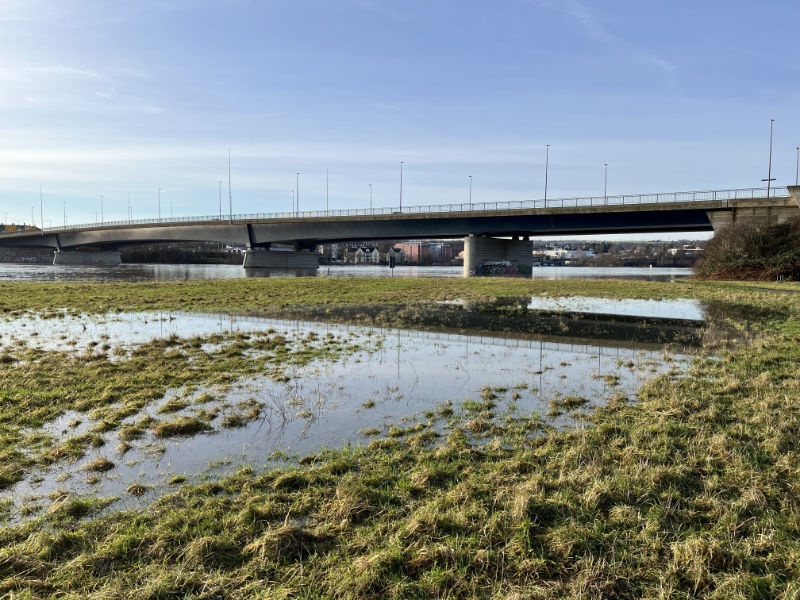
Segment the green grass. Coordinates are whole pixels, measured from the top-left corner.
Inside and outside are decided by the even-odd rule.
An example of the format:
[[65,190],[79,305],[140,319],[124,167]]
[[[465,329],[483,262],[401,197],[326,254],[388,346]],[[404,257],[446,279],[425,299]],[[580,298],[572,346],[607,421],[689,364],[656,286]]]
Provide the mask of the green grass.
[[[635,297],[663,297],[671,290],[717,302],[721,317],[748,334],[749,344],[722,349],[715,359],[698,359],[684,376],[661,376],[644,386],[635,402],[617,396],[577,429],[555,430],[544,427],[536,416],[511,414],[502,422],[485,420],[501,390],[487,388],[479,401],[463,402],[463,412],[446,403],[432,410],[444,435],[435,439],[427,421],[394,428],[365,446],[324,451],[291,468],[266,470],[242,469],[231,476],[181,487],[140,509],[103,513],[106,500],[63,497],[45,514],[26,523],[0,528],[0,593],[13,597],[186,598],[788,598],[800,596],[800,378],[800,297],[749,290],[733,283],[687,284],[550,282],[549,293],[629,293]],[[460,282],[449,292],[438,284],[380,281],[373,284],[381,300],[400,288],[427,296],[451,293],[501,294],[499,284]],[[27,421],[29,413],[4,403],[6,425]],[[14,361],[2,389],[24,380]],[[504,280],[510,295],[533,283]],[[562,398],[563,409],[579,407],[578,399]],[[221,299],[217,309],[232,308]]]

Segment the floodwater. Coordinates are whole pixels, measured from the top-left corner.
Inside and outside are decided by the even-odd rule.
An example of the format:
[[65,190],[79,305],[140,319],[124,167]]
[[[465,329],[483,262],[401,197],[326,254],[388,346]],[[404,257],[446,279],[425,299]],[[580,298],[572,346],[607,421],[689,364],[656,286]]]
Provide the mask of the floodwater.
[[[317,269],[292,270],[278,269],[245,269],[237,265],[178,265],[156,264],[125,264],[114,267],[59,266],[44,264],[30,264],[2,263],[0,267],[0,280],[45,281],[120,281],[132,282],[141,281],[177,281],[289,276],[326,277],[430,277],[444,278],[464,276],[462,267],[448,266],[398,266],[392,271],[389,267],[370,265],[355,266],[333,265],[324,265]],[[667,281],[692,275],[692,269],[676,268],[560,267],[533,267],[532,279],[607,278],[637,279],[657,281]]]
[[[261,466],[327,448],[369,443],[372,435],[388,433],[391,427],[427,420],[426,412],[450,405],[457,413],[467,399],[478,401],[488,387],[497,391],[497,413],[538,413],[556,427],[574,422],[570,414],[547,414],[552,399],[568,396],[587,398],[586,411],[616,395],[634,396],[637,389],[656,374],[684,368],[689,358],[680,351],[671,356],[662,348],[589,339],[562,343],[533,335],[526,338],[445,333],[233,316],[150,312],[99,316],[20,317],[0,324],[0,342],[11,345],[26,339],[29,346],[80,352],[99,338],[110,354],[117,348],[128,350],[148,341],[176,335],[185,338],[217,334],[271,332],[295,343],[314,334],[321,340],[335,338],[359,349],[334,360],[319,359],[305,365],[284,367],[281,379],[263,376],[242,378],[233,386],[201,389],[191,392],[175,389],[122,423],[137,421],[147,414],[163,421],[215,407],[220,411],[210,422],[213,430],[188,437],[158,439],[150,432],[121,452],[116,431],[106,432],[104,446],[89,450],[82,459],[37,469],[1,495],[20,505],[47,507],[46,494],[58,490],[81,495],[117,496],[112,508],[143,505],[170,489],[169,480],[177,474],[196,482],[209,473],[228,472],[243,464]],[[96,425],[89,414],[69,412],[43,429],[60,440],[89,430]],[[101,456],[116,464],[111,470],[91,476],[80,467]],[[160,414],[158,408],[175,397],[189,400],[188,407],[170,416]],[[226,427],[225,419],[257,405],[258,417]],[[144,485],[148,491],[138,499],[125,491],[133,483]],[[214,399],[200,404],[191,401],[207,391]]]
[[703,306],[699,301],[690,299],[665,299],[661,300],[645,299],[614,299],[576,296],[570,297],[553,297],[537,296],[532,298],[528,305],[528,309],[563,312],[576,312],[593,314],[635,316],[665,319],[685,319],[697,321],[701,321],[705,318]]

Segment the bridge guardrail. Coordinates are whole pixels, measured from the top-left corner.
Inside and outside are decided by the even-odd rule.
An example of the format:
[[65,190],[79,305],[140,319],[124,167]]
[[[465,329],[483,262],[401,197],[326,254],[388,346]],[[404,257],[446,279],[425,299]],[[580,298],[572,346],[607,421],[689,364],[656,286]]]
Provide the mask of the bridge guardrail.
[[[514,210],[650,204],[668,204],[699,201],[721,201],[762,198],[767,198],[767,188],[743,188],[739,189],[695,191],[628,195],[601,196],[480,203],[461,203],[437,205],[414,205],[402,207],[382,207],[370,209],[336,209],[324,211],[315,211],[252,213],[147,219],[130,219],[43,228],[42,232],[54,232],[78,229],[90,229],[129,225],[148,225],[194,223],[218,223],[259,220],[364,216],[376,216],[396,214],[406,215],[463,212],[483,212],[503,210]],[[770,198],[787,198],[791,196],[786,187],[772,187],[769,194]]]

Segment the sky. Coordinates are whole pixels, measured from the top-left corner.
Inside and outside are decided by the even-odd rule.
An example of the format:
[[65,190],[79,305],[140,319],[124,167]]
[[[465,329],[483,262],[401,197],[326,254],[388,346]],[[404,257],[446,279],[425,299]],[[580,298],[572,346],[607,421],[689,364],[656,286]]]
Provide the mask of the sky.
[[103,204],[104,220],[127,219],[129,197],[133,219],[157,216],[159,187],[163,217],[218,214],[221,180],[224,212],[228,211],[228,150],[230,157],[233,213],[290,211],[299,174],[299,209],[321,210],[329,208],[368,208],[372,183],[374,207],[397,206],[403,160],[403,205],[468,202],[471,175],[473,203],[543,198],[547,147],[549,143],[548,198],[602,195],[607,163],[609,195],[761,186],[768,170],[770,119],[775,119],[772,172],[778,186],[793,184],[800,133],[800,50],[796,37],[800,6],[796,0],[739,1],[539,0],[175,0],[0,0],[0,218],[8,222],[39,222],[40,186],[45,226],[95,222]]

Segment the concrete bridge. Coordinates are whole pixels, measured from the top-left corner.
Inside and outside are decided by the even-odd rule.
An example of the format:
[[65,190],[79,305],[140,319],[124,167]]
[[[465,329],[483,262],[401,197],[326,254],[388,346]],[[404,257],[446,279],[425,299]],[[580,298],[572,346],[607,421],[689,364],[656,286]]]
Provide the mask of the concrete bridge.
[[321,243],[390,239],[432,239],[465,238],[464,275],[475,275],[479,264],[506,260],[522,268],[530,267],[532,246],[529,236],[710,231],[735,222],[781,223],[800,215],[800,186],[771,188],[768,198],[766,189],[758,188],[486,203],[415,206],[388,208],[246,214],[117,221],[62,227],[0,235],[0,247],[43,247],[55,249],[54,264],[120,264],[119,248],[127,244],[215,241],[246,246],[243,264],[244,268],[317,268],[319,256],[312,251]]

